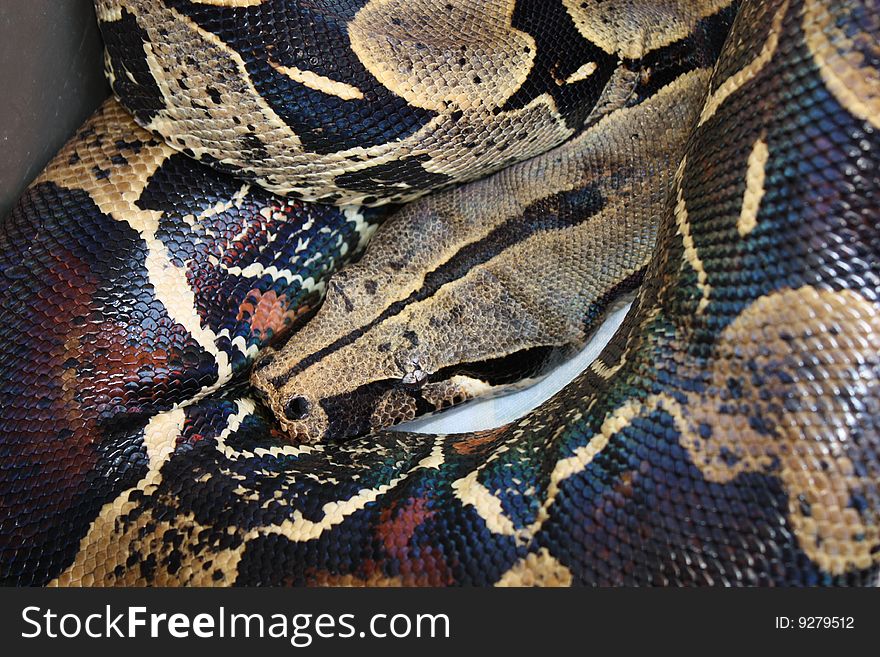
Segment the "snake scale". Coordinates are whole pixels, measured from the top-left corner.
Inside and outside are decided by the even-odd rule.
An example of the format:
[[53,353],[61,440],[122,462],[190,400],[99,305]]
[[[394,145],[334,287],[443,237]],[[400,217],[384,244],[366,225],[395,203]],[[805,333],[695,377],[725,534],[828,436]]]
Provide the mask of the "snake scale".
[[[880,571],[880,47],[880,9],[874,0],[587,0],[97,0],[113,94],[30,186],[0,229],[0,580],[23,585],[877,585]],[[597,359],[553,399],[511,424],[470,434],[436,435],[388,430],[390,425],[507,384],[584,343],[613,298],[636,289],[627,318]]]

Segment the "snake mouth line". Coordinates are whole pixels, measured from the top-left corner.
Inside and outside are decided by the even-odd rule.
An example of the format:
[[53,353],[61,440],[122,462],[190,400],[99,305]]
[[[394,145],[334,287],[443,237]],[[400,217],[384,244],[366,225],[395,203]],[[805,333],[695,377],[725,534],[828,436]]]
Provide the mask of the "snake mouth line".
[[523,417],[546,402],[563,389],[592,364],[617,332],[632,306],[636,293],[629,293],[622,296],[608,308],[604,318],[581,349],[574,355],[522,389],[518,389],[486,399],[476,399],[433,414],[391,427],[392,431],[431,434],[461,434],[500,428]]

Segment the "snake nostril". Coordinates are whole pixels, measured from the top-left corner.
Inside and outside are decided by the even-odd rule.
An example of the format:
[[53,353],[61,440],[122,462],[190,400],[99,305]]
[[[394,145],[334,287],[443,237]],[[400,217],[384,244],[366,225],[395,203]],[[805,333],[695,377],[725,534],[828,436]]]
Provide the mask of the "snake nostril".
[[284,411],[285,417],[289,420],[293,421],[303,419],[308,414],[309,404],[307,400],[303,397],[297,396],[298,397],[293,397],[285,403]]

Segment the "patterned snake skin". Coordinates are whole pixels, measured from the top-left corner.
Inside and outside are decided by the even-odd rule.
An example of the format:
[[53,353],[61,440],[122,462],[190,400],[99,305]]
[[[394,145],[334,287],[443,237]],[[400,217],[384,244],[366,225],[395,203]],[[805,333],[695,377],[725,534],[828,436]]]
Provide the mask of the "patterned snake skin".
[[[873,0],[678,1],[420,0],[98,0],[115,100],[108,100],[28,189],[0,231],[0,579],[17,585],[877,585],[880,572],[880,50],[880,9]],[[372,341],[361,313],[383,313],[408,284],[380,265],[397,252],[424,254],[411,271],[435,272],[467,251],[470,259],[408,307],[428,325],[441,289],[477,299],[468,275],[517,271],[491,265],[512,253],[533,284],[523,298],[574,308],[581,321],[566,339],[581,342],[614,293],[640,283],[633,308],[600,357],[553,399],[513,424],[473,434],[444,436],[375,430],[401,418],[373,416],[347,440],[285,419],[288,378],[316,404],[352,391],[336,380],[379,381],[390,375],[367,372],[383,340]],[[311,379],[301,361],[321,362],[346,288],[377,279],[376,308],[352,296],[353,352]],[[459,229],[468,208],[480,208],[468,231],[513,227],[488,260],[466,250],[472,235],[431,242]],[[507,307],[476,300],[453,329]],[[521,324],[476,346],[471,358],[491,359],[490,346],[524,332]],[[362,249],[376,230],[366,256],[327,285],[332,270]],[[277,348],[255,375],[256,397],[248,377],[257,355],[270,342]],[[529,258],[518,252],[526,234],[541,237]],[[545,250],[557,230],[572,252]],[[335,290],[314,320],[306,323],[328,286]],[[439,190],[395,212],[383,203],[409,200]]]

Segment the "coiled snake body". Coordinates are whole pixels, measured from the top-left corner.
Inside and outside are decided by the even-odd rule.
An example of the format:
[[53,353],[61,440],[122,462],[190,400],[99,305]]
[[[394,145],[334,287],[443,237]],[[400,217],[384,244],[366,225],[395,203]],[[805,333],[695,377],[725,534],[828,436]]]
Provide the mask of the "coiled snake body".
[[[0,497],[0,576],[6,584],[100,585],[876,584],[880,565],[880,236],[878,222],[880,125],[879,12],[871,2],[809,0],[664,2],[357,0],[98,0],[110,79],[118,100],[107,101],[35,181],[0,228]],[[487,371],[582,343],[610,299],[638,285],[637,297],[623,325],[596,361],[553,399],[513,424],[473,434],[445,436],[386,431],[382,427],[480,392]],[[361,249],[383,220],[364,257],[327,282],[332,269]],[[251,365],[269,341],[277,350],[261,361],[249,384]],[[299,330],[329,286],[327,304]],[[384,204],[413,201],[389,216]]]

